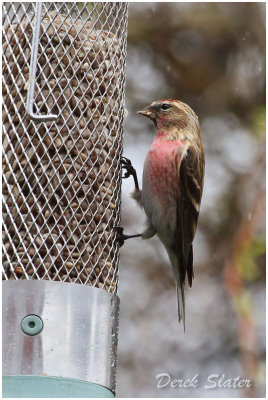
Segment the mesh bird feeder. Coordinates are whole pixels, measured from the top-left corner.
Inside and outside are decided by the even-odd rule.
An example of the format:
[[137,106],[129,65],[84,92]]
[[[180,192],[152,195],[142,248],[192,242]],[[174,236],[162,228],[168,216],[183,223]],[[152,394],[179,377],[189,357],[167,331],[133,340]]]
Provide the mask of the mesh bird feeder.
[[118,277],[118,248],[114,228],[120,220],[122,131],[124,115],[124,91],[127,24],[127,3],[3,3],[3,223],[3,396],[20,397],[111,397],[115,391],[115,381],[118,315],[117,281]]

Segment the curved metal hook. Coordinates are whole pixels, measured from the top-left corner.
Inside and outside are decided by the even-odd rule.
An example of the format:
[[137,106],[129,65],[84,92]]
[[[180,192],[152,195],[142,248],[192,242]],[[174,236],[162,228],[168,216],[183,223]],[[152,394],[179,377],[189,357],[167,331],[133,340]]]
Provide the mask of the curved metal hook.
[[58,115],[54,114],[42,115],[35,114],[33,111],[34,95],[35,86],[36,82],[36,70],[37,66],[38,50],[40,31],[41,20],[42,2],[36,2],[36,12],[33,33],[32,46],[30,66],[29,81],[29,85],[27,95],[26,113],[32,121],[41,122],[53,121],[57,119]]

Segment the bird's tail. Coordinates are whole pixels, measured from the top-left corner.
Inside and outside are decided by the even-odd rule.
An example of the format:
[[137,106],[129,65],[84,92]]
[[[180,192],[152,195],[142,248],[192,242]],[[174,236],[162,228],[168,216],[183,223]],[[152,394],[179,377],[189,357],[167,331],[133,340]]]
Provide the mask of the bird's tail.
[[184,282],[181,281],[180,273],[179,268],[178,262],[179,262],[178,258],[174,252],[168,250],[168,254],[172,265],[176,281],[177,298],[178,302],[178,316],[179,322],[183,322],[184,330],[185,332],[185,303],[184,286]]
[[185,333],[185,298],[184,289],[184,285],[178,280],[176,283],[177,294],[178,306],[178,316],[179,322],[183,321],[184,331]]

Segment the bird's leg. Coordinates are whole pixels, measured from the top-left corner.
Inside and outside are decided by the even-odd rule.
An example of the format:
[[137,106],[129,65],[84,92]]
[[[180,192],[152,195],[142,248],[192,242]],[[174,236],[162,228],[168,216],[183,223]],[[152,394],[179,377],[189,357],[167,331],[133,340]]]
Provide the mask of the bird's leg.
[[131,161],[128,159],[124,157],[121,158],[122,169],[125,169],[126,171],[122,177],[123,178],[127,178],[132,175],[134,180],[135,186],[135,190],[136,192],[140,192],[139,184],[138,181],[136,171],[132,165]]
[[[139,202],[138,198],[139,199],[141,195],[141,191],[140,190],[137,176],[136,171],[132,165],[131,161],[128,159],[124,157],[121,158],[122,169],[126,170],[123,175],[122,178],[128,178],[129,176],[133,176],[135,186],[135,190],[133,196]],[[120,247],[124,244],[125,240],[127,240],[131,238],[134,238],[143,236],[142,234],[128,235],[123,234],[124,228],[122,227],[117,226],[113,228],[116,232],[116,241],[119,243]]]
[[142,234],[128,235],[126,235],[123,233],[124,229],[123,227],[117,226],[113,228],[116,232],[116,241],[119,243],[120,247],[124,244],[125,240],[127,240],[131,238],[140,237],[142,236]]

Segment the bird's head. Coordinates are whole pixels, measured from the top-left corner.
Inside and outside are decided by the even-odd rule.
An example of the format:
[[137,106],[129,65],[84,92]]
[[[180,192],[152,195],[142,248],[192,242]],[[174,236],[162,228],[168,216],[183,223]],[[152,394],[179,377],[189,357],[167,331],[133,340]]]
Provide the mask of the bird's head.
[[147,117],[153,121],[155,126],[156,126],[157,130],[171,130],[175,128],[179,130],[189,129],[194,127],[199,129],[199,125],[198,118],[192,109],[186,104],[182,102],[177,100],[166,99],[164,100],[159,100],[155,101],[149,106],[138,112],[138,113]]

